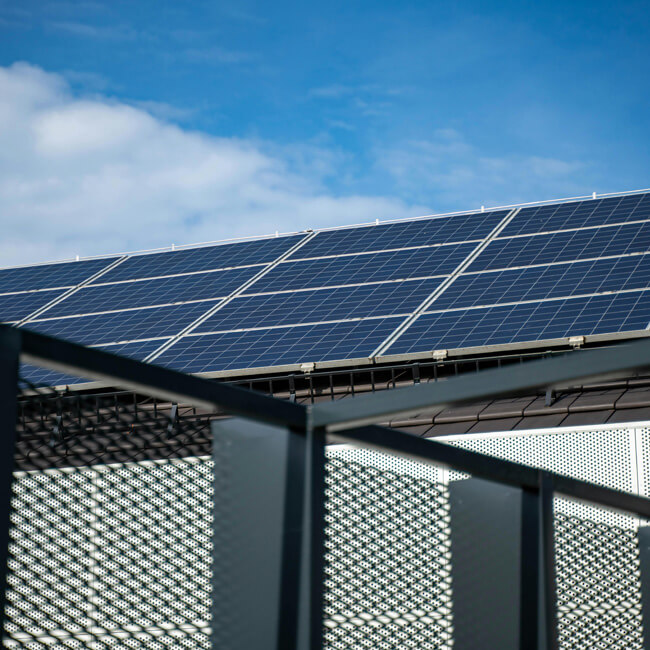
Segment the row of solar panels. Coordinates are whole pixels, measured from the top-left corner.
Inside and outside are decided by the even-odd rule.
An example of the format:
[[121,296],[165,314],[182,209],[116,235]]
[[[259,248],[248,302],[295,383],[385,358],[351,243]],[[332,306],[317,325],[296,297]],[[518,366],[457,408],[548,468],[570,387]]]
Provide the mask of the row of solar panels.
[[[612,334],[647,329],[650,280],[650,194],[635,195],[530,208],[515,212],[499,211],[335,230],[179,251],[0,270],[0,320],[192,372],[226,371],[302,363],[421,353],[442,348],[461,348],[539,341],[576,335]],[[407,319],[411,325],[394,341],[394,333]]]

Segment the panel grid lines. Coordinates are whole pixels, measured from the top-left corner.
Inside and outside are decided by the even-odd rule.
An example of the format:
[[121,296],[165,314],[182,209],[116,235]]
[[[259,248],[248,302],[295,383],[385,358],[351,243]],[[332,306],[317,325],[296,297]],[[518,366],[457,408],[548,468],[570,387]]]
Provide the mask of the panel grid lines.
[[451,307],[447,309],[435,309],[425,310],[421,315],[434,314],[447,314],[455,312],[488,309],[494,307],[505,307],[522,305],[548,303],[553,302],[560,301],[579,300],[587,298],[613,296],[650,291],[650,287],[641,287],[622,290],[614,292],[599,292],[571,295],[563,295],[542,299],[536,298],[489,303],[458,307]]
[[571,231],[562,231],[548,235],[533,235],[511,239],[495,239],[472,264],[468,270],[475,271],[518,266],[527,266],[540,263],[545,264],[558,261],[566,261],[597,257],[609,257],[638,252],[647,252],[650,248],[650,220],[639,224],[626,224],[605,228],[584,229]]
[[[0,269],[0,321],[28,327],[94,346],[158,341],[160,346],[148,350],[146,360],[210,370],[245,367],[242,363],[277,365],[420,354],[439,349],[459,350],[561,341],[570,336],[637,336],[650,324],[650,193],[629,195],[339,228],[251,241],[14,269]],[[349,343],[332,338],[334,331],[338,337],[355,336]],[[188,355],[199,353],[196,365]],[[186,337],[189,342],[174,350]]]
[[551,230],[546,230],[535,232],[528,232],[511,235],[500,235],[497,239],[502,240],[544,236],[561,233],[566,233],[584,231],[596,230],[619,227],[625,225],[635,225],[648,223],[650,219],[646,218],[644,219],[634,220],[630,220],[612,223],[566,228],[562,228]]
[[650,319],[650,294],[646,290],[619,294],[600,294],[595,296],[532,302],[524,304],[499,305],[480,309],[465,309],[421,315],[406,333],[388,349],[387,354],[408,354],[438,349],[450,349],[473,348],[497,345],[566,339],[571,336],[590,336],[600,334],[612,334],[645,330]]
[[325,260],[349,257],[358,257],[383,253],[388,253],[402,251],[412,251],[416,250],[441,248],[451,246],[458,246],[464,244],[475,244],[482,241],[482,237],[478,239],[452,241],[441,243],[404,246],[392,248],[367,250],[355,252],[343,253],[334,253],[327,255],[304,257],[292,257],[282,263]]
[[517,209],[506,214],[480,244],[474,248],[447,279],[420,305],[376,350],[374,350],[372,356],[376,357],[381,355],[392,346],[393,342],[401,337],[430,305],[437,300],[440,295],[444,294],[455,281],[473,262],[485,249],[489,244],[513,219],[517,215],[518,211]]
[[30,321],[30,324],[35,323],[51,321],[55,320],[60,321],[94,316],[114,314],[119,314],[131,312],[143,312],[147,310],[151,310],[166,307],[170,307],[182,305],[190,305],[198,303],[210,303],[222,300],[224,298],[213,298],[215,299],[202,300],[200,299],[150,305],[138,307],[127,307],[119,309],[112,309],[103,311],[91,312],[83,312],[70,314],[62,316],[41,316]]
[[18,325],[19,326],[27,322],[56,305],[64,301],[71,296],[72,296],[88,283],[101,276],[107,273],[125,261],[127,257],[122,257],[117,259],[116,259],[100,270],[64,293],[59,297],[54,298],[53,300],[36,310],[22,319]]
[[266,274],[284,259],[303,246],[316,236],[316,233],[311,233],[301,239],[278,257],[268,264],[258,273],[254,275],[236,289],[219,304],[211,308],[188,325],[182,329],[166,343],[146,358],[147,363],[153,361],[166,352],[169,348],[173,346],[185,336],[211,317],[223,306],[227,304],[245,291],[250,286]]
[[216,330],[194,331],[185,335],[184,337],[198,337],[206,335],[223,334],[263,331],[278,329],[294,329],[302,327],[310,327],[316,325],[335,325],[345,323],[364,322],[389,318],[402,318],[410,314],[406,313],[384,314],[352,318],[344,318],[321,321],[309,321],[285,324],[271,325],[267,325],[256,327]]
[[530,264],[518,266],[511,266],[481,270],[469,270],[462,273],[462,276],[481,275],[485,275],[493,273],[497,273],[508,270],[533,269],[543,268],[562,265],[600,261],[608,261],[629,258],[640,257],[650,255],[650,251],[645,251],[641,251],[605,256],[597,256],[585,258]]

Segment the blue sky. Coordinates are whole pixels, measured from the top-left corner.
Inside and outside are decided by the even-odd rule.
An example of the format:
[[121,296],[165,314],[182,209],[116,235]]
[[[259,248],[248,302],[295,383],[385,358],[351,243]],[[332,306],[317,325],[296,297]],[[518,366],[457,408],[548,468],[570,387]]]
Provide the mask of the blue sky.
[[141,1],[47,2],[0,0],[0,198],[0,219],[9,226],[10,237],[0,244],[0,262],[9,264],[265,233],[544,199],[648,187],[650,156],[650,13],[645,2],[507,2],[491,3],[405,2],[252,3]]

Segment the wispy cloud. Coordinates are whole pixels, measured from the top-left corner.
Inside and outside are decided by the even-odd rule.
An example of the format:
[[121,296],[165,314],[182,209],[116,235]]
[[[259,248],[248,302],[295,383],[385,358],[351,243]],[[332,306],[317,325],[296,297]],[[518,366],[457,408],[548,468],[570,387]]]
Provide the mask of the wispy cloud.
[[461,133],[451,127],[434,131],[429,139],[412,140],[390,147],[379,147],[375,153],[376,167],[388,173],[394,181],[398,192],[414,200],[423,201],[436,197],[441,203],[456,202],[461,196],[468,206],[524,201],[532,198],[554,198],[548,195],[549,188],[553,188],[556,197],[584,192],[583,187],[574,179],[582,178],[587,166],[582,161],[561,159],[530,154],[495,155],[485,151],[467,141]]
[[220,64],[238,64],[250,61],[254,58],[254,54],[249,52],[232,50],[215,46],[203,48],[192,48],[188,49],[183,52],[183,58],[190,62],[197,63]]
[[63,12],[79,14],[79,12],[85,12],[102,13],[106,11],[109,5],[103,3],[90,0],[77,0],[73,1],[61,0],[54,0],[56,1],[47,2],[42,8],[51,13],[59,13]]
[[309,95],[316,98],[335,99],[366,96],[391,96],[400,95],[404,93],[406,89],[401,87],[393,86],[385,86],[378,84],[361,84],[357,85],[349,84],[331,84],[313,88],[309,91]]
[[343,120],[333,119],[328,119],[327,123],[331,128],[338,129],[350,132],[357,130],[357,127],[350,123]]
[[196,108],[189,108],[176,106],[165,102],[153,101],[150,100],[146,101],[134,101],[130,103],[137,107],[164,121],[185,121],[195,116],[198,111]]
[[314,88],[309,91],[310,96],[324,98],[338,98],[355,94],[359,89],[353,86],[337,84],[330,85]]
[[0,68],[0,219],[4,234],[0,242],[2,266],[77,255],[88,255],[239,236],[412,215],[426,212],[426,208],[379,195],[338,195],[328,190],[324,179],[343,165],[338,153],[317,147],[280,148],[252,140],[215,137],[181,128],[154,114],[151,109],[99,97],[76,97],[63,77],[26,64]]
[[52,21],[46,24],[51,29],[79,37],[95,39],[112,40],[135,40],[139,35],[137,31],[130,27],[125,25],[96,25],[80,22],[58,21]]
[[116,88],[115,84],[105,76],[97,73],[74,70],[64,70],[61,74],[71,85],[79,87],[86,91],[103,93]]

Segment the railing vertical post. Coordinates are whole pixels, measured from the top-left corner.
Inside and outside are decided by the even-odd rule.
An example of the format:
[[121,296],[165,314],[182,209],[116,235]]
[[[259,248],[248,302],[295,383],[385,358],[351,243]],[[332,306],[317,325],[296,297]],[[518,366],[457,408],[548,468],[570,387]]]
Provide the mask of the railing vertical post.
[[647,521],[642,520],[638,528],[638,534],[639,561],[642,613],[642,619],[644,642],[644,649],[650,649],[650,526],[646,525]]
[[0,493],[0,639],[4,631],[10,534],[11,507],[16,433],[17,401],[19,360],[21,349],[21,336],[19,330],[0,330]]
[[546,650],[559,650],[557,623],[557,596],[555,562],[554,515],[554,509],[553,502],[554,494],[551,476],[542,470],[540,478],[540,497],[543,555],[542,559],[544,578],[543,582],[544,594],[544,617],[546,637]]
[[323,613],[325,568],[324,564],[325,546],[325,476],[326,466],[325,449],[326,435],[324,429],[310,430],[311,447],[310,516],[310,549],[309,558],[310,562],[309,573],[310,582],[309,589],[309,650],[318,650],[322,649],[323,633]]
[[540,591],[540,495],[538,490],[523,488],[522,493],[521,536],[520,580],[520,639],[519,644],[520,650],[543,650],[539,645]]
[[519,623],[518,616],[520,569],[521,489],[471,477],[470,479],[449,482],[449,515],[451,562],[451,590],[453,601],[453,650],[483,650],[488,649],[515,650],[519,648]]
[[297,650],[301,596],[305,490],[305,434],[285,427],[264,424],[243,418],[215,420],[212,425],[214,474],[213,583],[212,647],[233,650]]
[[303,548],[301,559],[299,610],[298,650],[321,650],[322,646],[323,621],[324,571],[325,495],[325,443],[326,435],[324,429],[314,430],[309,421],[306,432],[306,458],[304,511]]
[[557,615],[554,543],[553,503],[553,487],[550,473],[539,470],[538,489],[523,489],[522,508],[520,617],[520,650],[558,650],[557,629]]

